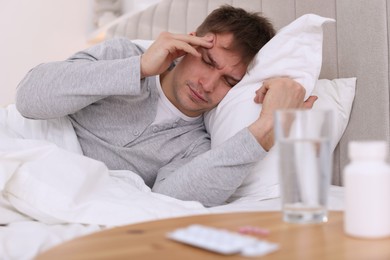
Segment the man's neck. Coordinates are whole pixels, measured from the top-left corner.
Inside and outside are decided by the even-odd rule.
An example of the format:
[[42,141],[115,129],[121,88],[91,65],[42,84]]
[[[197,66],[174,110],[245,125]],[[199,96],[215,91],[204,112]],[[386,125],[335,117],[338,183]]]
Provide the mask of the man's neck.
[[168,70],[163,73],[159,75],[160,79],[160,82],[162,90],[165,96],[172,102],[170,95],[170,91],[169,91],[172,80],[172,72],[171,74]]

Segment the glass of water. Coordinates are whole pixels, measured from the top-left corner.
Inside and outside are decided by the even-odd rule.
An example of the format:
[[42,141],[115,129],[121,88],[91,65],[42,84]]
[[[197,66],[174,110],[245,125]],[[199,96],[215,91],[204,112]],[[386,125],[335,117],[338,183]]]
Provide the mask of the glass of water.
[[284,221],[292,223],[321,223],[327,221],[327,202],[332,170],[332,158],[331,141],[333,129],[333,112],[330,110],[325,110],[305,109],[305,110],[292,109],[290,110],[279,110],[275,112],[275,135],[279,161],[278,165],[283,215]]

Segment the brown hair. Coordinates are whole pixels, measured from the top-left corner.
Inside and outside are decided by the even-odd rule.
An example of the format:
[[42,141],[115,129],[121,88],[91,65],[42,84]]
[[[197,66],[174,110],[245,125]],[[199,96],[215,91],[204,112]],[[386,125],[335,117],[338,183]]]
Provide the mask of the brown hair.
[[256,12],[248,12],[242,8],[238,8],[228,5],[224,5],[211,12],[197,29],[196,32],[198,36],[203,36],[210,32],[216,34],[229,33],[233,33],[234,41],[232,47],[237,50],[242,54],[243,60],[248,65],[250,62],[261,48],[275,35],[275,29],[269,20]]

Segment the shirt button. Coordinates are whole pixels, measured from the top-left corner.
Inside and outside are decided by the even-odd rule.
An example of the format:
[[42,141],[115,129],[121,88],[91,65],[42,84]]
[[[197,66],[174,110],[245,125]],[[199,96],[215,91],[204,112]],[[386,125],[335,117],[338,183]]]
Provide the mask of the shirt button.
[[176,123],[172,124],[172,128],[176,128],[178,125],[179,124]]
[[154,126],[152,129],[152,131],[155,133],[159,131],[157,130],[159,130],[157,126]]
[[141,133],[137,130],[134,130],[133,133],[133,135],[137,136]]

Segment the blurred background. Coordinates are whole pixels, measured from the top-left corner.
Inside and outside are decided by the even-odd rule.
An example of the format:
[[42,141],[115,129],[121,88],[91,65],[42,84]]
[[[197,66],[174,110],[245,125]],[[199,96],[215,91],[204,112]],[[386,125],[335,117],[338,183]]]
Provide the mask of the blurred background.
[[0,0],[0,30],[1,34],[0,43],[0,108],[15,102],[16,87],[29,70],[38,64],[51,61],[63,60],[78,51],[86,48],[104,39],[104,31],[124,17],[128,16],[137,11],[145,8],[160,0],[55,0]]

